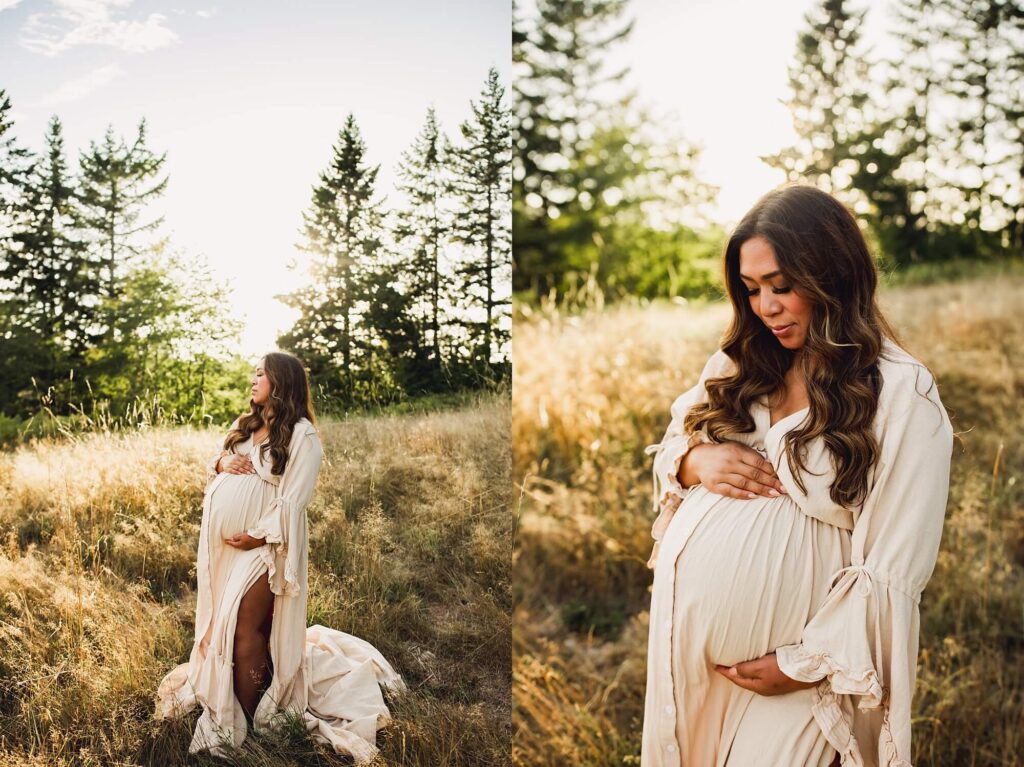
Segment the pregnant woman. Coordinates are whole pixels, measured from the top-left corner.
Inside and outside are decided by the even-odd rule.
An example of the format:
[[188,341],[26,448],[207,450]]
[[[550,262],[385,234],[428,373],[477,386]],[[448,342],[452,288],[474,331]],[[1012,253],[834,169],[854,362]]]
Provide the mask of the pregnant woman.
[[918,602],[936,561],[947,499],[953,431],[930,371],[904,350],[876,305],[877,274],[860,231],[849,211],[829,195],[809,187],[791,186],[767,194],[742,220],[726,245],[725,274],[734,319],[696,385],[673,403],[671,423],[661,444],[652,446],[659,516],[654,526],[655,547],[642,765],[765,767],[910,765],[911,715],[919,631]]
[[203,707],[190,748],[191,754],[206,749],[219,756],[227,755],[226,745],[239,747],[247,735],[247,724],[269,728],[280,722],[282,711],[301,717],[316,739],[363,762],[376,754],[375,733],[389,716],[379,684],[400,691],[403,682],[377,650],[358,638],[320,626],[306,627],[308,541],[306,514],[324,454],[316,429],[307,374],[299,359],[287,353],[267,354],[258,364],[252,381],[251,411],[235,420],[223,442],[223,451],[210,458],[198,550],[195,638],[189,661],[169,672],[158,687],[157,717],[179,717],[199,704]]

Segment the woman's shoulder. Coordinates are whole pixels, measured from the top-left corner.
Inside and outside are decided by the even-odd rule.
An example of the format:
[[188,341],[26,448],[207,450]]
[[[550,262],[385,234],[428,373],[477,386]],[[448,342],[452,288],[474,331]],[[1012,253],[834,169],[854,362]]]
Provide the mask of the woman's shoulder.
[[[936,384],[935,379],[928,367],[890,339],[884,338],[883,347],[878,363],[883,385],[883,394],[887,388],[892,395],[903,391],[912,386],[922,393]],[[921,384],[925,384],[926,390],[919,389]]]
[[939,395],[939,383],[926,365],[889,339],[885,339],[882,354],[879,359],[878,364],[882,380],[882,387],[879,399],[879,413],[891,418],[907,416],[912,412],[923,412],[922,407],[930,404],[943,416],[943,420],[948,420]]
[[292,432],[292,440],[295,441],[304,437],[319,438],[319,432],[316,426],[306,417],[302,417],[294,424]]
[[702,376],[704,379],[723,376],[734,371],[736,366],[733,360],[719,347],[710,357],[706,363]]

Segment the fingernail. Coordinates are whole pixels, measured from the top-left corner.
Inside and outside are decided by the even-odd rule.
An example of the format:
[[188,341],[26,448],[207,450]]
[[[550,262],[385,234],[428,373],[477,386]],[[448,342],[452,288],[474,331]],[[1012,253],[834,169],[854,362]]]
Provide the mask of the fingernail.
[[779,491],[775,490],[774,488],[770,488],[769,491],[769,495],[774,496],[772,497],[777,497],[781,495]]
[[781,488],[781,492],[784,493],[788,494],[788,489],[783,486]]
[[736,676],[738,672],[737,671],[736,667],[730,667],[728,673],[733,676]]
[[748,494],[748,498],[751,499],[752,499],[756,497],[756,494],[752,492],[749,492]]

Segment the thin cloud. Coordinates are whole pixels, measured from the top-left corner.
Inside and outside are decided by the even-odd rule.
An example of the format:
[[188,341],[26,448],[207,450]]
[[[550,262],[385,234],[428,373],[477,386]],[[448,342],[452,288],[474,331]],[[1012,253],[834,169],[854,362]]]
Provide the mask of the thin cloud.
[[11,9],[15,7],[19,4],[21,0],[0,0],[0,12]]
[[80,77],[67,81],[55,90],[38,100],[37,105],[42,106],[51,106],[77,100],[85,97],[123,75],[125,71],[116,65],[108,65],[92,71]]
[[45,55],[52,56],[80,45],[100,45],[112,47],[127,53],[140,53],[167,46],[178,39],[177,34],[166,26],[167,17],[158,13],[149,14],[143,21],[120,18],[131,4],[133,0],[53,0],[53,11],[31,14],[20,32],[19,43],[28,50]]

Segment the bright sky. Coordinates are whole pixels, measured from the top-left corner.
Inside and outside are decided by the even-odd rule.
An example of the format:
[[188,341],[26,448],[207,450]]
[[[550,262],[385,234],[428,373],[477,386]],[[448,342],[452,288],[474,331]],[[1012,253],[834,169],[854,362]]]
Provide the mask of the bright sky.
[[[626,13],[636,21],[632,36],[609,57],[609,71],[624,63],[631,67],[629,82],[637,91],[641,101],[675,122],[685,138],[703,147],[699,176],[720,188],[715,217],[723,223],[735,223],[761,195],[784,181],[783,172],[770,168],[758,159],[791,144],[796,139],[788,109],[779,102],[788,92],[788,72],[805,15],[819,0],[775,0],[766,3],[743,0],[632,0]],[[882,31],[891,24],[884,0],[856,3],[855,8],[869,7],[864,37],[878,55],[890,47]]]
[[277,334],[291,325],[295,313],[272,297],[300,285],[307,275],[286,269],[291,259],[306,260],[295,246],[317,174],[327,165],[338,130],[349,112],[354,113],[368,147],[369,162],[381,165],[377,191],[395,203],[394,167],[423,124],[427,108],[434,105],[443,129],[453,138],[483,86],[489,67],[496,66],[507,88],[511,61],[511,0],[335,0],[328,2],[193,2],[189,0],[0,0],[0,84],[12,100],[16,135],[33,150],[41,149],[46,124],[53,113],[62,117],[69,159],[103,134],[108,123],[120,134],[132,135],[141,116],[147,118],[151,149],[168,152],[169,189],[157,212],[167,215],[164,230],[176,248],[205,255],[234,292],[233,314],[245,322],[241,353],[253,357],[273,348]]

